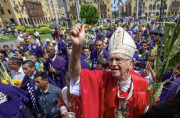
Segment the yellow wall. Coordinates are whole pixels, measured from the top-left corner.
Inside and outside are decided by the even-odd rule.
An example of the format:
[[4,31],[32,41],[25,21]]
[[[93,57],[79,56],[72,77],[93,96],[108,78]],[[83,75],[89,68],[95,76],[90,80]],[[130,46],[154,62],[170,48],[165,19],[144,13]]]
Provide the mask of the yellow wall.
[[[107,14],[106,15],[108,17],[108,16],[111,17],[112,14],[111,14],[111,0],[100,0],[105,3],[104,4],[106,4],[107,5]],[[90,4],[96,7],[96,8],[98,8],[98,3],[97,2],[94,3],[94,0],[85,0],[87,4],[87,3]],[[68,11],[70,11],[70,5],[72,5],[73,4],[74,5],[75,4],[75,0],[67,0],[67,5],[68,5]],[[84,2],[81,3],[84,4]],[[108,12],[108,9],[109,9],[109,12]],[[77,18],[77,16],[75,16]],[[71,14],[70,14],[71,15]],[[72,17],[72,16],[71,17]],[[104,17],[104,16],[103,17]]]
[[[4,14],[1,13],[1,11],[0,12],[0,16],[3,22],[6,19],[8,21],[12,18],[14,18],[18,26],[19,25],[20,25],[19,17],[21,20],[21,16],[19,12],[18,14],[14,9],[14,5],[13,0],[1,0],[2,1],[0,1],[3,7],[0,8],[0,10],[2,10],[4,11]],[[37,21],[38,18],[39,22],[40,23],[45,20],[46,22],[46,16],[49,22],[50,21],[52,20],[50,19],[54,19],[55,15],[53,15],[53,10],[52,3],[50,1],[52,0],[31,0],[29,1],[41,2],[42,8],[44,13],[44,17],[33,17],[33,21],[36,25]],[[21,11],[23,21],[21,22],[23,22],[25,18],[27,22],[29,25],[28,18],[30,19],[26,11],[26,7],[24,5],[24,10],[23,14]],[[56,11],[57,14],[61,11],[59,10],[61,9],[59,9],[57,4],[57,0],[54,0],[54,4]],[[14,0],[16,5],[18,5],[19,7],[16,9],[21,10],[21,8],[19,5],[19,1],[22,5],[23,0]],[[9,9],[11,12],[11,14],[9,14],[7,10]],[[61,18],[61,14],[58,14],[60,15],[56,15],[59,17],[57,18]],[[5,1],[7,2],[5,3],[4,1]],[[25,0],[27,1],[29,0]]]
[[[156,5],[154,6],[156,6],[154,10],[153,9],[153,5],[155,4],[155,0],[144,0],[145,6],[143,15],[144,14],[145,14],[149,15],[150,13],[153,14],[157,15],[160,14],[160,3],[161,5],[160,1],[156,3]],[[123,7],[123,11],[126,12],[126,7],[125,6],[130,3],[131,3],[131,15],[132,17],[135,12],[136,14],[136,0],[128,0],[124,3]],[[164,15],[169,15],[167,14],[171,12],[172,0],[168,0],[166,1],[167,7],[166,11],[165,9],[164,11]]]

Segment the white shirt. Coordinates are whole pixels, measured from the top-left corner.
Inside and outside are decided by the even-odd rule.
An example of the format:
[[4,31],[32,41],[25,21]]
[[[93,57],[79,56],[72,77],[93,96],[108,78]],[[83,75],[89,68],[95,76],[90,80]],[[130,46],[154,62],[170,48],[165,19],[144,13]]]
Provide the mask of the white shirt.
[[35,43],[37,44],[37,42],[39,47],[40,45],[39,39],[35,39]]
[[[72,78],[70,81],[70,93],[74,95],[79,96],[81,95],[81,89],[80,76],[79,79],[75,82]],[[129,78],[127,81],[123,82],[121,82],[117,80],[118,84],[119,84],[122,91],[127,92],[128,90],[131,86],[131,74]]]
[[56,54],[55,56],[52,60],[51,58],[51,61],[55,61],[56,57]]
[[38,32],[36,32],[38,31],[34,32],[34,36],[40,36]]
[[19,43],[25,40],[19,36],[17,38],[17,42]]
[[12,79],[19,80],[23,80],[23,79],[25,75],[24,71],[23,73],[22,65],[17,73],[15,70],[11,70],[11,75]]

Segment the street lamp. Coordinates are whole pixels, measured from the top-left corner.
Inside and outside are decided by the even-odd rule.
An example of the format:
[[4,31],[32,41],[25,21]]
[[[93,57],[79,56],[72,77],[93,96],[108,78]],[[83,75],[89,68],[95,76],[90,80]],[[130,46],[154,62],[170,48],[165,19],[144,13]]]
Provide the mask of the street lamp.
[[25,1],[26,8],[28,12],[28,14],[30,18],[32,24],[35,30],[35,26],[30,13],[29,9],[27,5],[27,1]]

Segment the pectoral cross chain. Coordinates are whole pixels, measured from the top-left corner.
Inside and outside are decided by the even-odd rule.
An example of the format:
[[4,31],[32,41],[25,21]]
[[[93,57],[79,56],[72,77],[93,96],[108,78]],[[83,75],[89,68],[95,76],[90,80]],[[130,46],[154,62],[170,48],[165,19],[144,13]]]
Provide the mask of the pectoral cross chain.
[[126,107],[125,109],[122,105],[121,108],[118,110],[122,112],[122,116],[125,116]]

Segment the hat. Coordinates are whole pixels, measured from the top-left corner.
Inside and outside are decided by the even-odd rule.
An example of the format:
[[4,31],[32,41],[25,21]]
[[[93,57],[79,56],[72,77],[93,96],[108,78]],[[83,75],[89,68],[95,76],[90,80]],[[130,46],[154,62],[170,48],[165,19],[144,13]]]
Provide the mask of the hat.
[[133,57],[136,47],[136,46],[133,40],[129,34],[121,27],[118,27],[116,31],[115,31],[110,39],[109,46],[108,50],[109,50],[110,55],[114,53],[120,53],[125,55],[131,58]]
[[55,39],[54,41],[53,39],[52,43],[56,43]]
[[46,37],[46,42],[50,42],[51,41],[47,38]]

